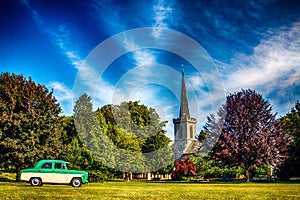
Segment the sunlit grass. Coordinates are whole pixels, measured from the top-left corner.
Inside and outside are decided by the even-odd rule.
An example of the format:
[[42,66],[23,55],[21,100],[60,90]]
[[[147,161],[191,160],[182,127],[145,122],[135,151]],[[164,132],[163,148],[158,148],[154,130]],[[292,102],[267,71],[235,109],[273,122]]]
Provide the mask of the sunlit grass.
[[28,183],[5,182],[0,182],[0,199],[82,199],[184,199],[182,198],[189,199],[300,199],[300,183],[226,183],[189,183],[157,182],[139,182],[141,181],[124,182],[110,181],[112,182],[96,183],[91,183],[84,185],[80,188],[73,188],[68,185],[45,185],[41,187],[31,187]]

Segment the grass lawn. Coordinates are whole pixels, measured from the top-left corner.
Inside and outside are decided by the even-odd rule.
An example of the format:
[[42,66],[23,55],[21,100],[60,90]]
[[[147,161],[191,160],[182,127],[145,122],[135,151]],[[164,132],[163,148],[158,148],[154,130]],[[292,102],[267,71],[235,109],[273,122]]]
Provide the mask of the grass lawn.
[[73,188],[68,185],[48,185],[46,184],[40,187],[33,187],[26,183],[6,182],[0,182],[0,199],[148,199],[227,199],[300,199],[300,183],[185,183],[163,182],[144,182],[136,181],[126,182],[110,181],[112,182],[96,183],[92,183],[86,184],[79,188]]

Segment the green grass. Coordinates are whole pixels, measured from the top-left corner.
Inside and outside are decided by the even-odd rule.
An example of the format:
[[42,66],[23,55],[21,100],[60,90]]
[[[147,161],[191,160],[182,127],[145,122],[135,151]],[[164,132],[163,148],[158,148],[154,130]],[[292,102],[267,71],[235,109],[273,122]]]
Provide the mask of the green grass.
[[84,185],[80,188],[73,188],[68,185],[48,185],[46,184],[41,187],[33,187],[26,183],[6,182],[0,182],[0,199],[148,199],[229,199],[300,199],[300,183],[185,183],[163,182],[139,182],[141,181],[124,182],[110,181],[112,182],[96,183],[91,183]]

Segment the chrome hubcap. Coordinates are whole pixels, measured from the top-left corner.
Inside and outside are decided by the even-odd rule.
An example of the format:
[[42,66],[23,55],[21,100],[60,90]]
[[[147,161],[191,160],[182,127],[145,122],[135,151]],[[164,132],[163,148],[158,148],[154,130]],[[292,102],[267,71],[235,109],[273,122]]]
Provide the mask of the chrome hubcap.
[[77,179],[73,181],[74,185],[75,186],[79,186],[80,184],[80,180]]
[[33,185],[38,185],[40,181],[39,180],[38,178],[34,178],[32,181]]

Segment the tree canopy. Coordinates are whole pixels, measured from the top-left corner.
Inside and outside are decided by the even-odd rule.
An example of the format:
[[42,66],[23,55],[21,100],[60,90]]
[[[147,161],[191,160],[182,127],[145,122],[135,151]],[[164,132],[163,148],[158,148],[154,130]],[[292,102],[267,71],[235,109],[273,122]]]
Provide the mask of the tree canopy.
[[112,142],[113,146],[120,150],[119,153],[115,153],[115,159],[118,165],[118,167],[125,171],[131,168],[141,172],[151,171],[151,166],[160,166],[162,167],[168,164],[172,163],[170,147],[168,146],[171,141],[166,135],[166,131],[164,129],[166,122],[160,120],[159,116],[153,108],[149,108],[137,101],[131,101],[127,102],[123,102],[119,105],[106,105],[96,111],[97,116],[103,116],[104,119],[98,121],[108,137]]
[[300,104],[298,100],[295,104],[295,107],[292,108],[290,112],[286,114],[287,115],[281,118],[282,125],[283,123],[284,128],[290,136],[291,138],[291,145],[289,151],[289,156],[288,158],[281,168],[279,175],[282,179],[287,179],[290,177],[299,177],[300,175]]
[[217,114],[218,116],[218,120],[212,115],[208,117],[208,121],[205,126],[204,129],[206,133],[221,134],[213,150],[214,159],[220,160],[225,164],[229,166],[239,166],[245,169],[247,180],[249,182],[251,173],[265,163],[275,166],[286,159],[286,153],[288,149],[289,137],[275,118],[275,114],[272,114],[272,108],[269,102],[263,99],[261,95],[252,90],[248,89],[227,96],[225,104],[221,106]]
[[17,174],[17,181],[20,177],[19,170],[34,164],[41,159],[50,158],[59,156],[61,149],[61,127],[59,114],[62,110],[53,95],[52,91],[49,91],[45,86],[35,83],[30,77],[28,80],[21,75],[2,73],[0,76],[0,152],[1,150],[0,160],[4,168],[13,167]]
[[150,166],[159,166],[163,167],[167,164],[172,163],[169,144],[170,140],[166,135],[164,128],[166,122],[161,122],[159,116],[154,109],[141,104],[137,101],[122,102],[120,105],[106,105],[93,112],[92,107],[91,99],[88,95],[84,94],[76,101],[74,109],[74,118],[76,128],[83,143],[99,161],[108,166],[123,172],[144,172],[153,170]]
[[76,169],[88,170],[89,174],[89,180],[93,182],[98,181],[104,180],[112,177],[116,174],[114,170],[102,164],[99,160],[95,158],[92,154],[83,144],[83,143],[79,137],[75,127],[74,120],[73,116],[70,117],[62,117],[62,125],[63,129],[62,133],[63,139],[64,151],[61,153],[60,158],[69,162],[70,163],[69,167]]

